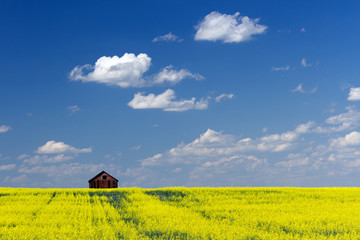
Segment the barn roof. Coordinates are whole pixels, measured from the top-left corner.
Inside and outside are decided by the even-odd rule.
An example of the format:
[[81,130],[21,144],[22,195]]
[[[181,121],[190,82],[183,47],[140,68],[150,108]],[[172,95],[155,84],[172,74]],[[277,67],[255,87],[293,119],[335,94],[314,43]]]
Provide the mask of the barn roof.
[[101,175],[105,173],[106,174],[110,176],[116,180],[118,183],[118,180],[114,177],[104,171],[102,171],[88,181],[89,182],[90,182],[95,179]]

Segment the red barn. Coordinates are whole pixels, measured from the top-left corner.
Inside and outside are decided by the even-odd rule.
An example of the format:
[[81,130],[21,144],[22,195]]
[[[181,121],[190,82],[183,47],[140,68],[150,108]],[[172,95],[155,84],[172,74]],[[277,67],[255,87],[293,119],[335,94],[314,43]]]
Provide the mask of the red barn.
[[89,188],[118,188],[118,180],[109,174],[104,171],[101,172],[88,181],[89,183]]

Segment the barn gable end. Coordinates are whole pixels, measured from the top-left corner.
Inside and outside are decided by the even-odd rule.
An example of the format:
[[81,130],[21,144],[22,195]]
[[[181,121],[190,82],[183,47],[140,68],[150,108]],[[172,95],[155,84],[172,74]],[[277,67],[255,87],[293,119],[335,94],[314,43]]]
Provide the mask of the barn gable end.
[[88,181],[89,183],[89,188],[117,188],[118,186],[118,180],[109,174],[104,171],[101,172]]

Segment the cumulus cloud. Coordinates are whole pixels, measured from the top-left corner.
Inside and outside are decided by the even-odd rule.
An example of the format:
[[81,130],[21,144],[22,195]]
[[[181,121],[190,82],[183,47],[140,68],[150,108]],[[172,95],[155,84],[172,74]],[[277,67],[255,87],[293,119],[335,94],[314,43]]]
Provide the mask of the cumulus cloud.
[[[70,78],[74,80],[79,80],[85,82],[93,82],[104,83],[110,85],[116,85],[124,88],[127,87],[138,87],[144,85],[144,81],[141,76],[148,70],[151,64],[151,59],[148,55],[143,53],[136,55],[132,53],[126,53],[121,57],[116,56],[110,57],[103,56],[96,61],[95,66],[88,65],[78,66],[73,69],[70,74]],[[86,74],[83,70],[94,70]]]
[[44,145],[39,147],[36,152],[40,154],[52,154],[71,153],[75,154],[80,153],[85,153],[92,152],[92,149],[90,148],[79,149],[66,144],[62,142],[49,141]]
[[132,87],[147,87],[163,83],[165,82],[176,83],[186,78],[192,78],[199,79],[203,78],[201,75],[192,73],[184,69],[178,71],[174,70],[172,66],[165,67],[165,68],[153,77],[144,77],[143,75],[149,70],[151,63],[151,59],[147,54],[143,53],[136,55],[132,53],[126,53],[121,57],[116,56],[110,57],[103,56],[97,60],[94,66],[87,64],[82,66],[78,66],[73,69],[70,74],[70,79],[85,82],[95,82],[118,86],[123,88]]
[[290,68],[290,66],[288,65],[284,67],[272,67],[271,70],[274,71],[288,71]]
[[195,40],[220,41],[227,43],[236,43],[246,41],[251,39],[253,35],[266,33],[267,26],[258,24],[259,19],[251,19],[246,16],[241,16],[238,12],[233,15],[222,14],[215,11],[207,15],[196,27],[197,31],[195,35]]
[[16,168],[16,164],[8,164],[6,165],[0,165],[0,171],[6,171],[11,170]]
[[175,41],[180,42],[183,40],[179,38],[179,37],[175,35],[170,32],[167,34],[156,37],[151,41],[154,42],[173,42]]
[[[276,167],[282,167],[290,169],[296,168],[300,171],[306,172],[315,170],[320,171],[325,170],[329,176],[340,175],[346,175],[360,167],[360,152],[359,148],[360,144],[360,132],[352,129],[358,128],[360,121],[360,112],[353,106],[347,107],[347,112],[326,118],[325,123],[332,126],[325,125],[308,127],[299,125],[295,131],[300,132],[327,134],[330,138],[327,143],[317,144],[315,138],[311,141],[308,142],[308,146],[297,153],[289,154],[288,156],[288,160],[278,162],[273,165]],[[350,130],[354,130],[342,136],[333,138],[331,134]]]
[[311,169],[316,169],[318,170],[323,169],[327,171],[329,175],[345,175],[355,170],[354,168],[360,167],[360,152],[359,148],[360,142],[360,132],[354,131],[342,137],[334,138],[329,140],[327,144],[313,144],[316,142],[310,142],[308,147],[295,154],[289,154],[289,160],[276,163],[275,166],[280,166],[289,168],[298,167],[306,167],[307,171]]
[[190,173],[189,178],[192,180],[203,179],[204,177],[211,178],[215,175],[222,174],[226,174],[230,171],[236,169],[237,173],[240,170],[244,169],[248,172],[254,171],[258,167],[263,166],[267,164],[267,159],[261,159],[251,155],[236,155],[229,157],[221,157],[223,158],[207,161],[199,166],[194,168]]
[[208,101],[205,99],[201,99],[197,102],[195,97],[189,100],[183,100],[175,101],[176,97],[175,92],[171,89],[169,89],[164,92],[158,95],[152,94],[147,95],[147,96],[142,93],[136,93],[133,98],[128,104],[131,108],[136,109],[162,109],[165,111],[184,111],[192,109],[201,110],[207,109],[208,105]]
[[352,101],[360,101],[360,87],[356,88],[350,88],[349,96],[348,96],[347,100]]
[[[329,117],[322,126],[316,126],[315,122],[310,121],[296,126],[292,130],[271,134],[266,133],[262,136],[254,138],[233,135],[210,129],[205,131],[192,141],[181,143],[168,150],[140,160],[140,165],[141,172],[136,177],[137,184],[145,184],[159,174],[167,174],[168,181],[178,185],[200,186],[217,184],[229,186],[239,183],[243,185],[263,185],[267,183],[276,184],[281,184],[285,181],[287,185],[292,185],[323,186],[304,181],[304,179],[314,179],[336,175],[345,175],[353,171],[358,171],[360,166],[360,131],[353,131],[340,137],[334,138],[330,133],[352,129],[357,126],[360,120],[360,114],[355,107],[347,107],[348,111],[338,115]],[[322,141],[324,137],[330,139],[324,144],[318,144],[318,140]],[[322,136],[314,136],[318,133],[327,133]],[[181,170],[181,173],[175,174],[173,173]],[[144,177],[145,169],[148,174]],[[259,179],[264,179],[259,182],[255,182]]]
[[311,132],[315,122],[309,122],[307,123],[298,125],[293,131],[288,131],[283,133],[267,135],[263,137],[255,139],[247,138],[241,138],[239,139],[235,136],[216,131],[209,129],[192,142],[187,144],[182,143],[166,152],[157,154],[152,157],[147,158],[141,161],[142,167],[160,165],[166,163],[183,163],[187,164],[194,163],[198,163],[213,158],[226,158],[246,152],[281,152],[290,149],[293,145],[296,139],[298,139],[300,135]]
[[165,67],[164,69],[154,76],[153,84],[159,84],[168,83],[175,84],[183,80],[183,79],[190,78],[198,80],[201,80],[205,78],[199,74],[196,74],[192,73],[185,69],[182,69],[178,71],[174,69],[172,65]]
[[230,94],[222,94],[216,97],[215,100],[217,102],[219,102],[224,99],[231,99],[235,96],[234,95],[233,93],[228,93]]
[[350,133],[343,137],[339,137],[339,138],[331,140],[331,146],[337,146],[341,147],[354,146],[360,145],[360,133],[356,131],[354,131]]
[[347,112],[332,116],[326,119],[325,121],[328,125],[329,124],[334,126],[319,126],[314,129],[314,132],[319,133],[328,133],[337,132],[354,129],[355,127],[359,126],[360,118],[360,113],[354,106],[350,106],[346,108]]
[[11,129],[11,127],[10,126],[2,125],[0,127],[0,133],[4,133],[10,131]]

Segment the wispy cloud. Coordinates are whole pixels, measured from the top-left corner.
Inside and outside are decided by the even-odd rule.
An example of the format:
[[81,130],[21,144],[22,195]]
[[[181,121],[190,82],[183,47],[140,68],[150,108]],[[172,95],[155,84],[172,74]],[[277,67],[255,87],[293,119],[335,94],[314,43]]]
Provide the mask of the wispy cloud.
[[29,156],[23,159],[23,163],[33,165],[38,165],[46,163],[56,163],[65,162],[70,160],[74,158],[73,156],[61,154],[60,154],[53,156],[43,155],[39,155]]
[[77,105],[72,105],[74,106],[70,106],[66,108],[71,114],[72,112],[72,114],[77,112],[81,110],[80,109]]
[[183,79],[190,78],[198,80],[202,80],[205,78],[199,74],[195,74],[185,69],[178,70],[178,71],[174,69],[174,67],[170,65],[170,66],[165,67],[164,69],[154,76],[153,84],[161,84],[166,83],[175,84],[183,80]]
[[310,67],[313,65],[308,63],[307,62],[307,61],[304,57],[301,61],[301,65],[304,67]]
[[12,170],[16,168],[16,164],[8,164],[6,165],[0,165],[0,171],[7,171]]
[[172,66],[168,66],[163,69],[157,74],[145,77],[144,74],[149,70],[151,63],[151,59],[147,54],[143,53],[136,55],[132,53],[126,53],[121,57],[116,56],[110,57],[103,56],[97,60],[94,66],[87,64],[82,66],[78,66],[73,69],[70,74],[70,79],[75,81],[90,82],[94,82],[118,86],[123,88],[132,87],[147,87],[162,84],[167,82],[170,83],[176,83],[186,78],[204,79],[201,75],[192,73],[186,69],[174,70]]
[[223,100],[224,99],[230,99],[234,98],[234,94],[232,93],[228,93],[230,94],[222,94],[216,97],[215,100],[217,102],[219,102]]
[[314,87],[314,88],[308,91],[305,91],[303,88],[302,84],[300,84],[294,89],[290,91],[293,92],[298,92],[302,94],[312,94],[316,92],[318,88],[319,87]]
[[179,42],[183,41],[183,40],[179,38],[179,37],[175,35],[170,32],[167,34],[156,37],[151,41],[154,42]]
[[300,29],[300,32],[306,32],[306,29],[304,27]]
[[310,158],[306,156],[303,154],[293,154],[291,153],[286,157],[290,160],[280,161],[275,164],[276,167],[284,167],[290,169],[295,167],[299,167],[307,165],[310,163]]
[[86,172],[89,173],[95,173],[100,171],[105,168],[105,164],[94,164],[88,163],[90,164],[72,163],[64,163],[60,165],[54,165],[46,166],[42,165],[34,166],[21,166],[19,169],[19,173],[34,174],[42,174],[46,175],[50,177],[55,177],[72,176],[72,175]]
[[272,67],[271,70],[274,71],[288,71],[290,68],[290,66],[288,65],[284,67]]
[[197,102],[195,97],[189,100],[181,100],[177,101],[175,93],[172,89],[169,89],[164,92],[158,95],[153,94],[145,95],[140,92],[135,94],[134,97],[128,104],[131,108],[136,109],[162,109],[165,111],[184,111],[192,109],[203,110],[208,108],[208,99],[201,99]]
[[142,146],[143,145],[138,145],[133,147],[129,150],[135,151],[140,150],[140,149]]
[[238,12],[233,15],[222,14],[218,12],[214,11],[204,17],[204,18],[196,27],[197,31],[195,35],[195,40],[200,41],[200,40],[215,41],[222,41],[225,43],[236,43],[246,41],[251,39],[253,35],[266,33],[267,26],[258,24],[259,19],[251,19],[246,16],[241,16]]

